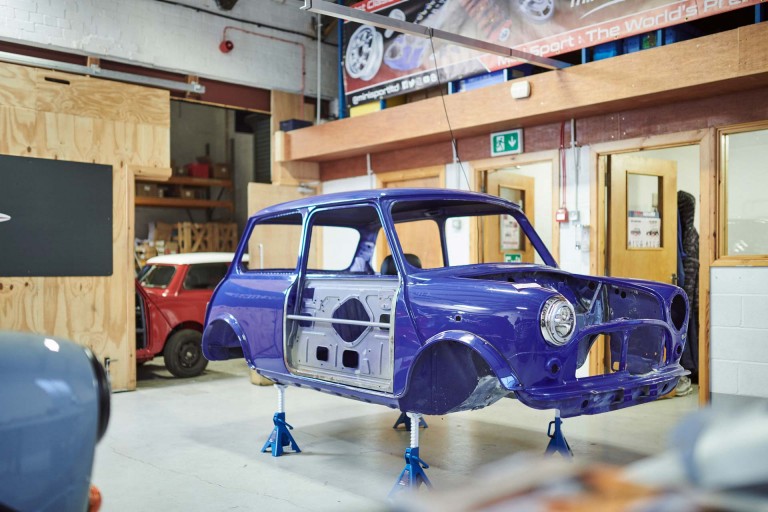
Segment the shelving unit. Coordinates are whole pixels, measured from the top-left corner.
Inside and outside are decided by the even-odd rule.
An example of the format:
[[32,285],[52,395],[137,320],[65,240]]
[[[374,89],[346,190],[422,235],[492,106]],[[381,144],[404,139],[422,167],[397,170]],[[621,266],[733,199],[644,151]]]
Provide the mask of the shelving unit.
[[[171,197],[163,197],[145,196],[135,195],[135,206],[156,207],[185,208],[197,208],[201,209],[224,208],[232,211],[234,207],[232,200]],[[175,185],[189,187],[205,188],[218,187],[224,189],[233,189],[233,184],[231,180],[204,178],[199,178],[183,176],[173,176],[167,180],[158,185]],[[153,183],[158,184],[156,181],[144,180],[137,178],[136,183]]]

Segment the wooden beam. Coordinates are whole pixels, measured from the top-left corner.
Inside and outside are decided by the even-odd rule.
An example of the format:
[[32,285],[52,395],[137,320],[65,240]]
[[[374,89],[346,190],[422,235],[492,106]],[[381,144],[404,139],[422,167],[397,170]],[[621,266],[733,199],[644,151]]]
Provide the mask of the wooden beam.
[[[768,24],[762,23],[688,41],[520,79],[531,82],[532,94],[528,99],[513,100],[509,92],[510,82],[443,98],[454,135],[463,138],[503,129],[544,124],[568,118],[600,115],[610,112],[710,96],[768,85]],[[286,134],[284,161],[328,161],[365,154],[419,146],[449,140],[450,132],[441,97],[436,97],[355,118],[350,118],[291,132]]]

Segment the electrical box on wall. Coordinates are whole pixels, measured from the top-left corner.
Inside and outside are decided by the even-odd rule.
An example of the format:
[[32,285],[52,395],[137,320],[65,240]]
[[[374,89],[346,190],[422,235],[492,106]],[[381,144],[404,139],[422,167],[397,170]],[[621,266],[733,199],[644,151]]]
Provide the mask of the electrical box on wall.
[[559,223],[563,223],[568,222],[568,210],[564,207],[559,209],[558,209],[555,214],[555,220]]

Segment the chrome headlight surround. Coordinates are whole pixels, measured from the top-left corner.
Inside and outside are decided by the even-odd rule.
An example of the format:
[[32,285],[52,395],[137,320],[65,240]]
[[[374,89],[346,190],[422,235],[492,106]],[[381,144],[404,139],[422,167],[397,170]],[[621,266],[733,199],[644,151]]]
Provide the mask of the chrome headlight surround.
[[547,300],[542,307],[540,318],[540,325],[542,334],[546,341],[551,344],[557,346],[563,346],[570,340],[575,330],[576,320],[575,310],[569,301],[568,301],[561,295],[555,295]]

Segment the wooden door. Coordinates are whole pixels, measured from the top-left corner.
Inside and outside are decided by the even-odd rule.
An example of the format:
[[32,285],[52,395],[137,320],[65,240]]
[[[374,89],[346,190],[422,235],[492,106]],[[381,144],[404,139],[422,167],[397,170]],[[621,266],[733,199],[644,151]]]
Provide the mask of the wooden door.
[[[440,239],[439,228],[435,222],[431,220],[420,221],[398,224],[395,229],[404,253],[414,254],[419,257],[423,268],[437,268],[443,266],[443,260]],[[382,188],[442,188],[444,181],[444,166],[398,172],[386,173],[379,176],[379,182]],[[387,244],[377,243],[377,252],[376,259],[379,266],[389,251]]]
[[609,159],[608,224],[608,252],[606,274],[612,276],[638,278],[676,284],[677,260],[677,206],[676,161],[646,158],[624,155],[611,155]]
[[[479,258],[481,263],[502,262],[511,260],[529,263],[534,263],[535,251],[525,235],[511,216],[490,216],[484,219],[483,223],[482,244],[482,253]],[[534,188],[535,178],[523,176],[499,170],[487,172],[487,193],[519,204],[532,225],[534,224]]]

